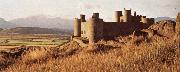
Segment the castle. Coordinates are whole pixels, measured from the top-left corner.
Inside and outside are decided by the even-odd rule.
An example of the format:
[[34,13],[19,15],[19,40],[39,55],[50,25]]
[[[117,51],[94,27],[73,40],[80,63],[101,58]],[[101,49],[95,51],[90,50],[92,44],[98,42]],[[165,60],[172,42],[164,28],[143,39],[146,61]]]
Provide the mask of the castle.
[[130,10],[126,10],[124,7],[124,13],[121,11],[115,11],[115,17],[116,21],[108,22],[102,21],[104,20],[99,17],[99,13],[93,13],[92,17],[90,19],[86,20],[85,15],[81,14],[80,17],[80,19],[76,18],[75,17],[74,24],[74,35],[72,36],[73,38],[78,37],[85,38],[89,40],[89,44],[92,44],[97,42],[98,40],[103,39],[108,39],[113,38],[119,36],[125,36],[131,34],[135,31],[140,30],[147,28],[152,24],[154,23],[154,18],[146,18],[146,16],[138,15],[137,15],[135,11],[133,16],[131,13],[131,8]]

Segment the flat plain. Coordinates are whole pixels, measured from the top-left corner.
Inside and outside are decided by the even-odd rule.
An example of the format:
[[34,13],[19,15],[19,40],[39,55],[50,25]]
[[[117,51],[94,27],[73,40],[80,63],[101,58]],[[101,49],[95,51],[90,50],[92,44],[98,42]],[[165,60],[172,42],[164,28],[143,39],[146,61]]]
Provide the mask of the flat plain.
[[63,36],[56,34],[3,34],[1,35],[0,36],[0,50],[5,50],[14,48],[22,46],[39,46],[50,47],[54,47],[59,45],[67,41],[68,37],[67,36]]

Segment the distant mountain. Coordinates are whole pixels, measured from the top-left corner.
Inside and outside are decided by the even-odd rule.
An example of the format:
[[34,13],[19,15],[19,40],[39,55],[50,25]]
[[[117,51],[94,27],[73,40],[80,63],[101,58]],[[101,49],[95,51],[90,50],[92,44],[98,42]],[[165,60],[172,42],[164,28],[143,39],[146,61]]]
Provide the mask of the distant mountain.
[[18,25],[14,25],[14,24],[7,21],[2,18],[0,18],[0,28],[11,28],[19,26]]
[[155,22],[161,21],[164,20],[169,20],[176,21],[176,19],[175,18],[165,17],[157,17],[156,19],[155,17]]
[[68,30],[72,30],[73,28],[73,21],[72,20],[64,19],[63,19],[59,17],[54,18],[48,17],[44,15],[36,15],[38,16],[33,16],[25,18],[21,18],[12,20],[10,22],[15,24],[16,25],[20,26],[21,27],[34,27],[49,28],[55,28]]
[[67,34],[71,34],[71,31],[66,31],[58,29],[50,29],[46,28],[32,27],[17,27],[15,28],[7,29],[0,31],[0,33],[5,33],[10,34],[8,33],[19,34],[63,34],[61,35]]

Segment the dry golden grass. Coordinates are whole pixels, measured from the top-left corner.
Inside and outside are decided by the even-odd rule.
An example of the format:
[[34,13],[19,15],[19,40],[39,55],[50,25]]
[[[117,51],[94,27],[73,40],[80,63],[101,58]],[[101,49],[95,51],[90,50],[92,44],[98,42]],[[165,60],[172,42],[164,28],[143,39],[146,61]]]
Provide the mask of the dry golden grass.
[[[137,72],[141,71],[154,72],[179,72],[180,70],[180,48],[179,44],[180,42],[178,41],[179,37],[178,37],[174,40],[171,39],[173,38],[153,37],[155,38],[151,38],[147,41],[141,41],[138,45],[135,43],[131,41],[125,41],[125,43],[120,42],[116,41],[100,41],[98,46],[97,44],[96,47],[91,49],[87,48],[83,48],[78,45],[78,43],[72,41],[61,46],[53,48],[42,48],[44,47],[36,48],[38,47],[31,48],[27,48],[22,52],[22,56],[16,57],[10,56],[6,59],[2,58],[0,59],[2,63],[1,62],[1,71],[8,72],[74,72],[72,71],[79,72],[99,72],[103,71],[112,72]],[[11,61],[6,61],[8,59]],[[5,67],[2,66],[3,64]]]

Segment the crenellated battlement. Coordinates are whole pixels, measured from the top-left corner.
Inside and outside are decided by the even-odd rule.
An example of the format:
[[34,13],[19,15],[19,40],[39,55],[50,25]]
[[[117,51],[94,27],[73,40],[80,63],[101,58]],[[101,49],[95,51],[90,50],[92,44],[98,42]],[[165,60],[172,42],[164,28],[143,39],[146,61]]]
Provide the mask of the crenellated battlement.
[[85,15],[81,14],[80,17],[81,22],[86,22]]

